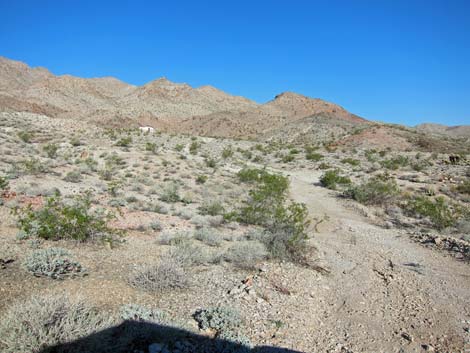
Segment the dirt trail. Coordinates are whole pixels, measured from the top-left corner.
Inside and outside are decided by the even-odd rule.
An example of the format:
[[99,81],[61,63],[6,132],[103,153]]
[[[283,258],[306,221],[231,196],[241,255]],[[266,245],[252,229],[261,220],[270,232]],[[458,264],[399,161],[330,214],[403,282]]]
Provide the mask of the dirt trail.
[[371,224],[367,219],[344,207],[331,191],[317,185],[321,173],[309,171],[290,172],[291,186],[291,195],[295,200],[306,204],[312,216],[329,215],[328,226],[322,226],[315,236],[315,243],[319,250],[320,256],[331,271],[330,275],[324,277],[316,292],[317,304],[309,308],[313,327],[318,328],[310,332],[313,352],[418,352],[429,351],[452,352],[470,352],[470,266],[440,252],[426,248],[411,241],[403,230],[385,229]]

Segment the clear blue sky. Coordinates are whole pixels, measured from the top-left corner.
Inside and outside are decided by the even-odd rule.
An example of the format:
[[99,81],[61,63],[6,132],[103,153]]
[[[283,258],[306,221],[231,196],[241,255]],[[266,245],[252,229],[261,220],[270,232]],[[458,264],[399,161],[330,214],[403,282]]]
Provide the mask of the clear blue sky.
[[271,0],[204,1],[34,0],[0,0],[0,55],[23,61],[33,66],[45,66],[57,75],[66,73],[83,77],[114,76],[129,83],[140,85],[163,75],[175,82],[186,82],[194,86],[209,84],[233,94],[242,95],[260,102],[268,101],[281,91],[291,91],[332,101],[365,118],[412,125],[423,121],[450,124],[470,124],[470,0],[368,0],[321,1]]

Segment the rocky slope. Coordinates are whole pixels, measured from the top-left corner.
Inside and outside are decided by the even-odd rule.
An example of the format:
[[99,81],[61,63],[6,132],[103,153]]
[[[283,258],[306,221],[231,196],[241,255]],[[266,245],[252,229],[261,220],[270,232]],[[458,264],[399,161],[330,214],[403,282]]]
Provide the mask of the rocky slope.
[[[230,95],[211,86],[193,87],[183,83],[175,83],[163,78],[152,81],[142,86],[134,86],[111,77],[85,79],[67,75],[57,76],[43,68],[32,68],[23,63],[0,57],[0,111],[26,112],[37,113],[51,117],[73,119],[113,127],[134,127],[140,125],[148,125],[167,132],[219,137],[261,139],[289,143],[305,143],[309,144],[330,143],[343,146],[386,147],[397,149],[406,149],[412,144],[419,147],[423,136],[435,135],[466,140],[470,138],[470,126],[450,127],[433,124],[423,124],[414,129],[401,129],[371,122],[349,112],[336,104],[290,92],[280,94],[266,104],[259,104],[246,98]],[[429,141],[424,141],[424,145],[432,145]]]
[[69,75],[57,76],[42,68],[32,68],[23,63],[0,57],[0,111],[24,111],[44,114],[52,117],[69,118],[84,118],[90,121],[106,122],[114,125],[131,124],[147,124],[162,129],[174,132],[185,132],[224,137],[255,137],[268,134],[269,131],[281,128],[286,124],[311,116],[322,115],[350,124],[363,124],[365,120],[350,113],[337,105],[318,99],[313,99],[297,94],[288,92],[278,95],[272,101],[261,105],[242,97],[233,96],[210,86],[194,88],[186,84],[173,83],[165,78],[158,79],[139,87],[130,85],[111,77],[86,79],[75,77]]

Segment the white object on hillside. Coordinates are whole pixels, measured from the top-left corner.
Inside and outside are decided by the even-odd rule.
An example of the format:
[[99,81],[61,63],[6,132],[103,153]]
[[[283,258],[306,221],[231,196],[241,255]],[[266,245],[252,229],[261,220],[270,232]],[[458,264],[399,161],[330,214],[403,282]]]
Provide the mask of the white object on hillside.
[[155,129],[153,127],[145,126],[141,126],[139,127],[140,131],[148,133],[154,133]]

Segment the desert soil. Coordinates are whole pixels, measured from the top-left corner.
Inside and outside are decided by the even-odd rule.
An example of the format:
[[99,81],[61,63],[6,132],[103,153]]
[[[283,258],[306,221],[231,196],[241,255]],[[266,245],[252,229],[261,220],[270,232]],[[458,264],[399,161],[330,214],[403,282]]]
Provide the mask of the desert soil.
[[316,299],[301,309],[310,319],[310,324],[303,327],[305,334],[311,336],[310,351],[367,352],[419,352],[426,351],[461,352],[470,349],[470,335],[468,331],[470,316],[470,281],[469,264],[459,261],[445,253],[435,251],[412,242],[404,231],[375,226],[348,208],[332,195],[330,191],[317,185],[321,172],[291,172],[291,194],[294,199],[307,205],[311,214],[320,218],[326,214],[330,221],[320,225],[314,241],[330,271],[330,275],[322,276],[311,295]]

